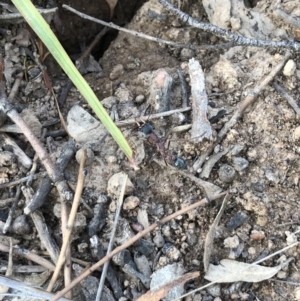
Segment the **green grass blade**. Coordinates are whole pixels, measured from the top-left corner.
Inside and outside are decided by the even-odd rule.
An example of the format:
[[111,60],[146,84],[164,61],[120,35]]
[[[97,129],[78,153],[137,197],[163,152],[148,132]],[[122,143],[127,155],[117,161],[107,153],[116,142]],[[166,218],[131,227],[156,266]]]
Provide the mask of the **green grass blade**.
[[127,141],[119,129],[114,123],[101,104],[94,93],[85,80],[78,71],[47,23],[34,6],[30,0],[12,0],[12,1],[28,23],[45,45],[64,71],[80,92],[87,101],[95,113],[126,155],[131,163],[134,164],[133,157],[133,153]]

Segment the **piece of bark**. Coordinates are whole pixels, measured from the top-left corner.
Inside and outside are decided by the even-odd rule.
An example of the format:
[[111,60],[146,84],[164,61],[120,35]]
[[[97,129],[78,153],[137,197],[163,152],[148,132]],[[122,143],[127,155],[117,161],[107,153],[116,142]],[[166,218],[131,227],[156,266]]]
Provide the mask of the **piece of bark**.
[[208,99],[205,88],[205,84],[204,75],[203,71],[199,62],[193,58],[189,60],[189,71],[191,88],[192,100],[192,106],[193,116],[192,123],[191,138],[193,142],[197,143],[201,142],[205,138],[212,140],[213,135],[213,131],[207,117],[207,113]]

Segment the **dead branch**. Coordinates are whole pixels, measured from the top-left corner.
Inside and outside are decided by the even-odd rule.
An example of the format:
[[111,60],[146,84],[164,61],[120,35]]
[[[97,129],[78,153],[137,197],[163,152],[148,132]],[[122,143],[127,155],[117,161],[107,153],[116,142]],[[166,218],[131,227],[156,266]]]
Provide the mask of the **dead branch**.
[[247,46],[267,48],[283,49],[287,49],[291,50],[300,51],[300,43],[296,42],[288,41],[275,41],[265,40],[250,38],[246,38],[240,35],[239,35],[205,22],[201,22],[194,19],[192,17],[176,8],[166,0],[158,0],[159,4],[160,3],[176,16],[180,19],[185,23],[191,26],[213,34],[217,36],[233,42],[234,45]]
[[[13,254],[23,257],[36,263],[52,271],[56,270],[55,269],[55,267],[51,262],[36,254],[31,251],[25,249],[19,248],[13,248]],[[0,251],[5,252],[9,252],[9,247],[1,243],[0,244]]]
[[[209,203],[206,198],[204,198],[198,202],[184,208],[174,213],[151,225],[147,228],[137,234],[125,243],[122,245],[116,248],[109,254],[92,266],[75,279],[72,282],[68,287],[66,287],[55,295],[55,297],[50,301],[56,301],[67,292],[75,286],[94,271],[101,266],[115,255],[127,248],[144,236],[151,232],[157,227],[166,223],[180,215],[184,214],[200,206],[204,206]],[[216,200],[230,192],[226,191],[212,197],[211,196],[211,200]]]
[[121,27],[111,22],[109,23],[92,17],[83,13],[82,13],[67,5],[63,4],[63,6],[62,7],[80,16],[81,18],[89,20],[100,24],[117,30],[120,31],[128,33],[135,36],[159,43],[165,44],[171,46],[178,48],[185,48],[197,50],[214,50],[230,48],[230,47],[234,46],[232,42],[215,45],[194,45],[177,43],[170,41],[168,41],[148,35]]
[[187,107],[185,108],[177,109],[164,112],[160,113],[154,114],[149,115],[136,118],[133,118],[121,121],[114,123],[119,127],[126,126],[134,124],[141,119],[146,120],[152,120],[152,119],[164,117],[172,115],[177,113],[186,112],[191,110],[191,107]]

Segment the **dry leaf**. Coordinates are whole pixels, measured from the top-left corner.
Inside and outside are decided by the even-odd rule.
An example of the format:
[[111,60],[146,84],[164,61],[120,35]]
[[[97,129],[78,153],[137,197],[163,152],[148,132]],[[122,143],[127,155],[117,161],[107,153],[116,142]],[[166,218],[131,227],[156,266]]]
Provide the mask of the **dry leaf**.
[[209,262],[212,249],[213,245],[213,241],[215,236],[216,228],[218,225],[221,217],[224,211],[225,207],[231,196],[230,194],[227,194],[224,199],[222,203],[222,205],[215,219],[208,232],[206,236],[204,248],[204,253],[203,258],[204,268],[205,272],[207,272],[209,267]]
[[218,266],[210,264],[208,271],[204,278],[212,282],[221,283],[228,283],[240,281],[251,282],[259,282],[270,278],[277,274],[280,269],[287,264],[290,260],[282,264],[275,267],[267,267],[245,263],[227,259],[223,259]]
[[112,18],[114,13],[114,9],[118,1],[119,0],[105,0],[109,6],[110,8],[110,18]]
[[192,272],[184,275],[166,284],[158,290],[153,291],[149,291],[136,300],[139,301],[158,301],[165,297],[169,292],[171,289],[179,285],[183,285],[184,283],[197,277],[199,277],[200,273],[198,272]]

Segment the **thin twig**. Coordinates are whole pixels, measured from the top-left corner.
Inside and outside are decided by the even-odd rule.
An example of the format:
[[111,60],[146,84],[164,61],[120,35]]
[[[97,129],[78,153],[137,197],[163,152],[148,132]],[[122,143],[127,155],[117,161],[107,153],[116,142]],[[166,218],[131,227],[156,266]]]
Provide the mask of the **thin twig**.
[[16,93],[17,93],[23,77],[23,72],[19,72],[21,73],[17,74],[15,79],[14,84],[12,88],[8,97],[8,100],[12,102],[16,95]]
[[134,124],[141,119],[146,120],[152,120],[152,119],[164,117],[172,115],[176,113],[191,111],[191,107],[187,107],[185,108],[177,109],[164,112],[155,114],[151,114],[151,115],[134,118],[129,119],[121,121],[114,123],[119,127],[126,126]]
[[277,49],[280,48],[298,51],[300,51],[300,43],[296,42],[288,41],[274,41],[257,39],[251,38],[247,38],[239,35],[205,22],[201,22],[194,19],[192,17],[176,8],[167,1],[165,0],[158,0],[159,4],[160,3],[176,16],[180,19],[185,23],[191,26],[213,34],[233,42],[235,45],[246,46],[258,47],[269,48],[273,48]]
[[64,231],[64,239],[63,244],[61,248],[60,254],[57,262],[56,267],[51,279],[47,288],[47,291],[51,291],[56,281],[66,257],[66,251],[71,235],[76,215],[77,210],[80,203],[80,200],[83,188],[85,178],[85,174],[84,169],[86,158],[86,151],[85,149],[82,153],[82,157],[80,163],[79,172],[76,191],[74,197],[71,210],[69,217],[67,226],[65,230]]
[[[115,218],[113,226],[111,233],[111,235],[106,255],[108,255],[111,251],[112,250],[115,238],[115,233],[117,229],[117,226],[122,206],[124,196],[127,182],[128,176],[125,174],[123,178],[123,183],[119,197],[118,206],[116,211]],[[96,297],[95,301],[100,301],[106,277],[107,272],[109,265],[109,260],[104,264],[100,280]]]
[[[13,254],[23,257],[40,265],[52,271],[56,270],[55,269],[55,267],[51,262],[36,254],[31,251],[21,248],[13,248]],[[9,247],[1,243],[0,244],[0,251],[5,252],[9,252]]]
[[197,50],[201,49],[206,50],[213,50],[229,48],[233,46],[233,43],[225,43],[218,45],[196,45],[177,43],[170,41],[168,41],[148,35],[121,27],[111,22],[109,23],[92,17],[83,13],[82,13],[67,5],[63,4],[63,6],[62,7],[80,16],[81,18],[89,20],[120,31],[128,33],[137,37],[142,38],[159,43],[161,43],[178,48],[185,48]]
[[5,234],[8,230],[11,225],[15,212],[15,211],[20,200],[20,196],[21,190],[20,186],[19,186],[16,193],[13,204],[10,209],[9,212],[9,214],[2,231]]
[[[300,243],[298,242],[295,243],[290,245],[278,251],[255,262],[244,268],[239,271],[241,273],[251,267],[256,265],[273,257],[288,250],[289,249],[298,245]],[[173,299],[173,301],[177,301],[182,299],[191,294],[193,294],[199,291],[218,283],[223,280],[227,277],[227,275],[225,276],[220,278],[201,287],[187,293],[179,297],[180,298]],[[292,258],[291,258],[287,260],[288,262],[292,260]]]
[[281,86],[278,83],[274,82],[273,85],[277,92],[285,99],[286,99],[291,106],[297,114],[299,117],[300,115],[300,109],[297,103],[291,95],[289,95],[287,91]]
[[279,7],[279,2],[281,1],[277,1],[276,5],[275,3],[274,12],[276,13],[283,19],[288,23],[298,28],[300,28],[300,22],[296,19],[289,15],[280,8]]
[[[65,286],[69,285],[71,283],[72,279],[72,266],[71,253],[71,249],[70,240],[67,241],[66,258],[64,264],[64,282]],[[63,241],[68,237],[65,237],[65,233],[66,233],[65,229],[67,228],[68,219],[70,210],[69,209],[69,205],[65,202],[61,201],[61,224],[63,240]],[[69,292],[65,294],[65,297],[71,299],[73,298],[73,293],[71,289]]]
[[[81,281],[106,262],[112,258],[112,257],[130,246],[141,238],[149,233],[159,226],[166,223],[180,215],[184,214],[200,206],[204,206],[209,203],[206,198],[204,198],[198,202],[186,207],[185,207],[178,211],[174,213],[151,225],[147,228],[137,234],[122,245],[116,248],[109,254],[104,257],[99,261],[88,269],[75,279],[72,282],[69,286],[64,288],[62,291],[58,292],[55,296],[51,301],[56,301],[67,292],[75,286]],[[225,191],[211,198],[211,200],[215,200],[220,198],[229,193],[229,191]]]
[[[22,183],[26,182],[30,177],[31,176],[28,176],[24,177],[20,179],[6,183],[0,185],[0,189],[2,189],[15,186]],[[47,176],[47,172],[41,172],[39,173],[34,175],[33,178],[34,179],[38,179],[43,178]]]

